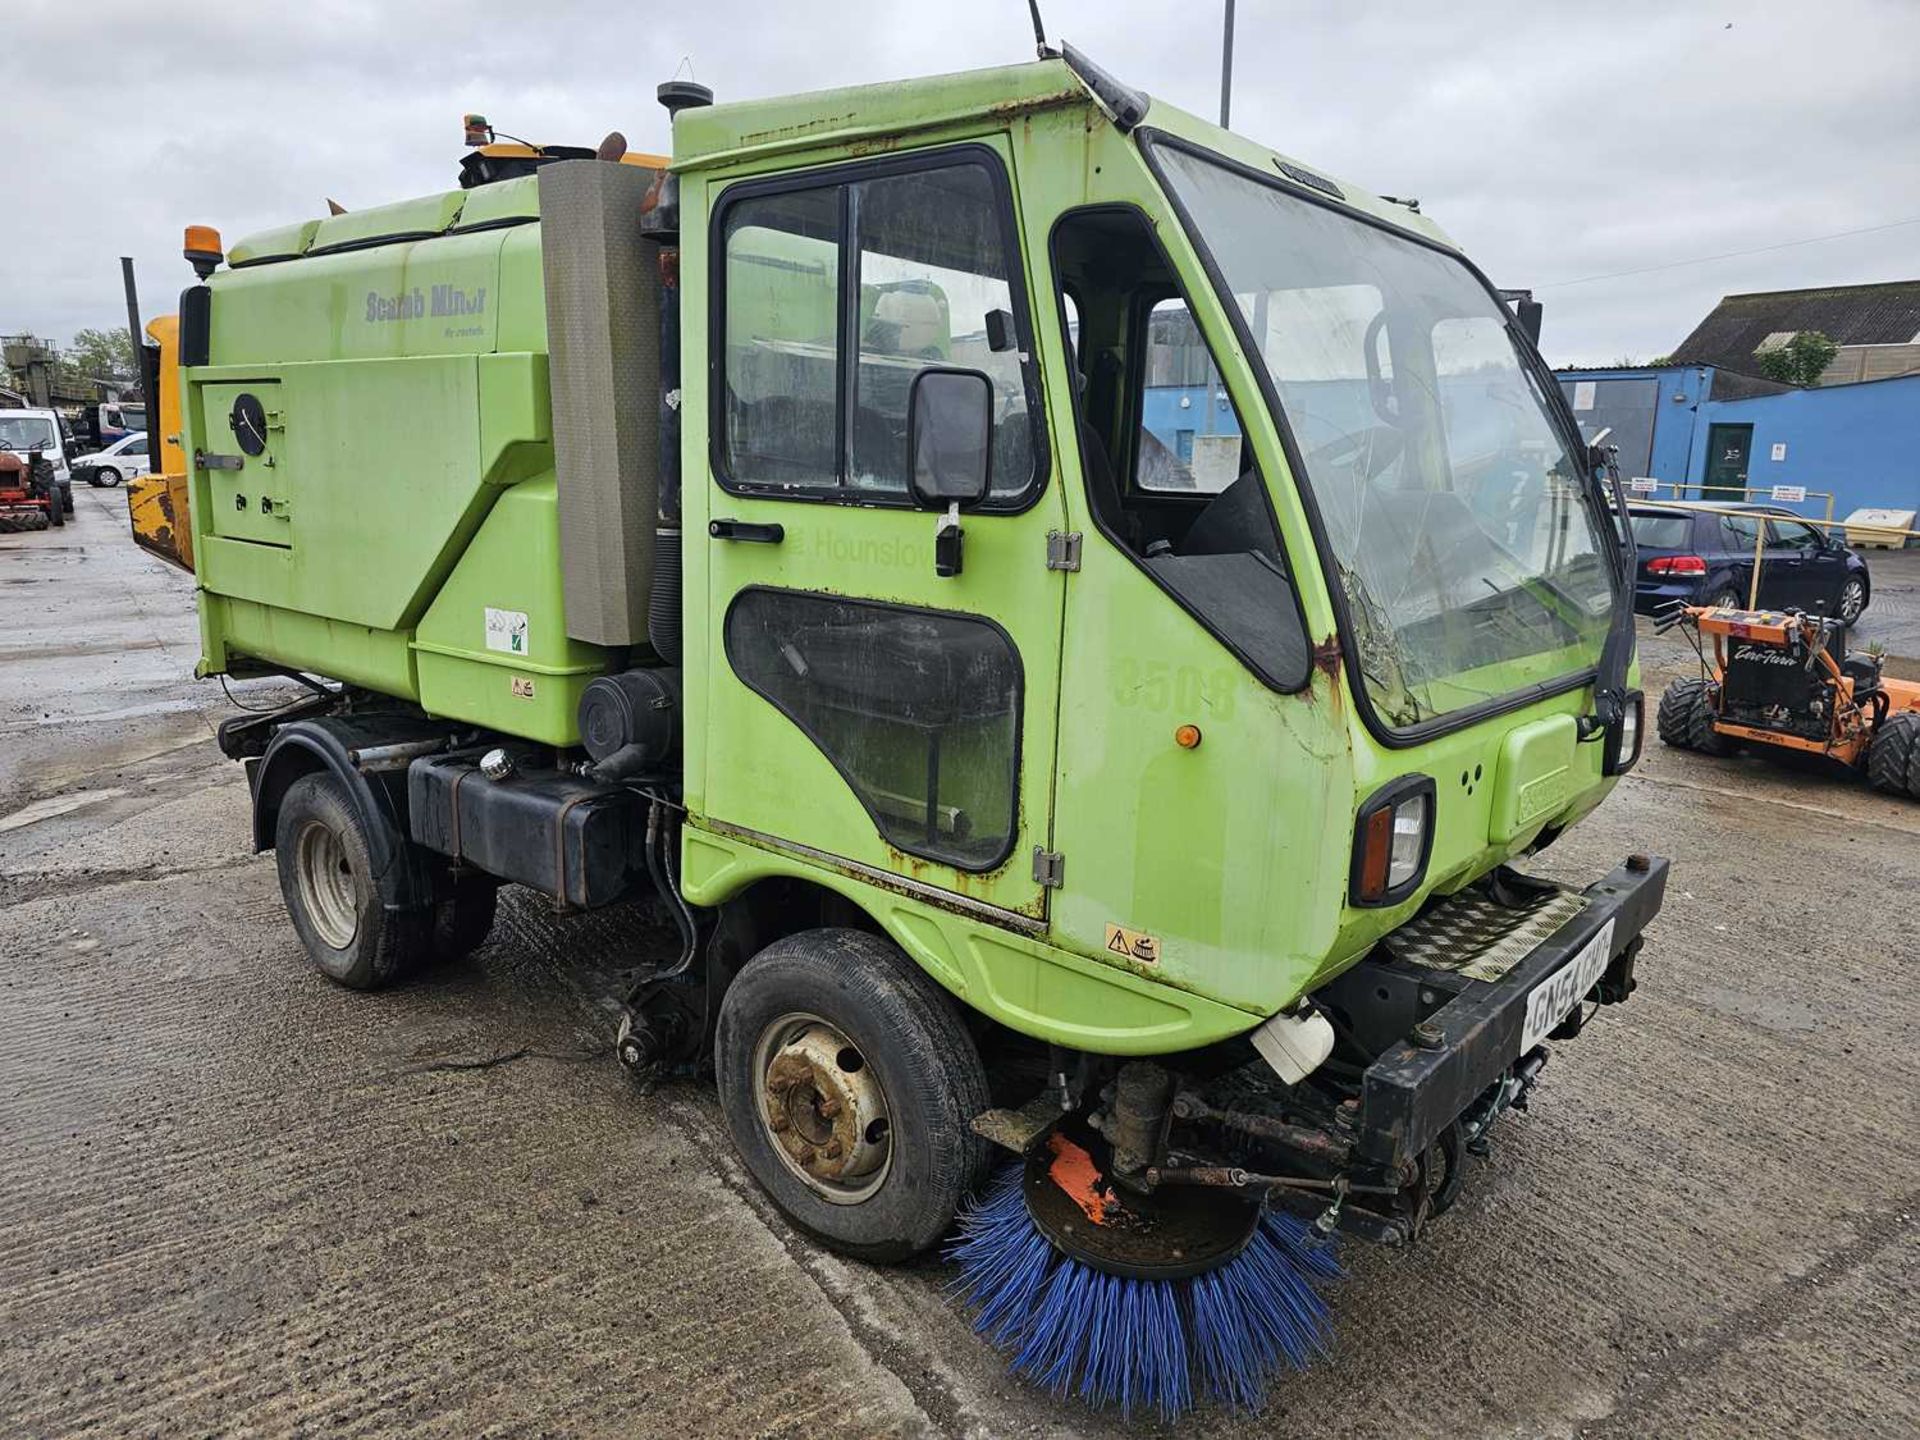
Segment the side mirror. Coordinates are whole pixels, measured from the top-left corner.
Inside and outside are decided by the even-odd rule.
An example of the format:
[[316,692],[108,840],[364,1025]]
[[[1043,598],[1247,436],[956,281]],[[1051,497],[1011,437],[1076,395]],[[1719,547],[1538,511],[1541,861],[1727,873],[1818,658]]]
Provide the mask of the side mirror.
[[991,380],[980,370],[930,366],[919,371],[910,384],[907,435],[910,492],[916,505],[927,509],[948,510],[969,508],[987,498],[990,482],[994,396]]

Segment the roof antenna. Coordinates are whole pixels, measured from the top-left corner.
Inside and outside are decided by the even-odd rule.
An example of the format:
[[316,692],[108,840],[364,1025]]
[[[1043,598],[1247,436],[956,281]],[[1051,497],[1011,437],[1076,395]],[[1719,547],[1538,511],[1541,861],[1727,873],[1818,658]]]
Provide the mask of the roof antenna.
[[1028,0],[1036,44],[1038,58],[1044,60],[1059,58],[1060,52],[1047,44],[1044,31],[1044,24],[1040,12],[1038,0]]

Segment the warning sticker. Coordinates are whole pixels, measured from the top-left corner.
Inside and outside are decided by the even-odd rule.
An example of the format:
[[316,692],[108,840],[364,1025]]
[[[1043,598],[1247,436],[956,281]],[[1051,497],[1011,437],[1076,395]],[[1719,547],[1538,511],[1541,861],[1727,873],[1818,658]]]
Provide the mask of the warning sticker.
[[485,642],[488,649],[518,655],[529,654],[528,638],[529,624],[527,613],[523,612],[485,607]]
[[1160,957],[1160,942],[1156,937],[1110,923],[1105,926],[1105,949],[1121,957],[1148,964],[1158,964]]

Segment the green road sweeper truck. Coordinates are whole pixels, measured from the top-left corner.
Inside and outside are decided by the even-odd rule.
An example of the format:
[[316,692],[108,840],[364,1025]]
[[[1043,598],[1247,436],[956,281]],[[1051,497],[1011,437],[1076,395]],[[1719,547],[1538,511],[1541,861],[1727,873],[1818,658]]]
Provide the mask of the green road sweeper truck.
[[[226,724],[221,746],[248,767],[256,847],[275,852],[293,929],[328,977],[367,990],[485,939],[502,882],[531,887],[570,911],[659,897],[679,930],[678,958],[637,977],[618,1034],[620,1061],[643,1074],[712,1074],[743,1163],[797,1226],[854,1257],[895,1261],[937,1244],[1002,1159],[1011,1178],[964,1231],[975,1261],[994,1204],[1031,1237],[1012,1297],[968,1271],[985,1330],[1049,1383],[1172,1408],[1315,1344],[1309,1298],[1286,1344],[1221,1349],[1222,1277],[1280,1257],[1317,1285],[1322,1233],[1406,1243],[1449,1204],[1498,1117],[1526,1103],[1549,1051],[1628,993],[1667,862],[1635,854],[1582,888],[1541,882],[1515,867],[1596,806],[1639,755],[1643,704],[1633,685],[1630,538],[1527,330],[1429,218],[1150,99],[1070,48],[1032,64],[774,100],[715,105],[698,85],[668,83],[672,156],[501,146],[470,155],[460,190],[296,223],[223,247],[199,230],[178,335],[204,674],[298,674],[311,688],[301,704]],[[1069,1281],[1151,1295],[1170,1345],[1155,1379],[1117,1378],[1116,1333],[1042,1303]]]

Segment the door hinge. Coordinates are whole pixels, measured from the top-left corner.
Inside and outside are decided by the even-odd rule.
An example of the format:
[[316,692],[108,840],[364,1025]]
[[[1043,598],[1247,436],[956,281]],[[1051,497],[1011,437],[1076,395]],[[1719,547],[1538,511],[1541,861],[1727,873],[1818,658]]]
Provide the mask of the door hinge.
[[1046,568],[1055,571],[1079,571],[1081,567],[1082,532],[1048,531],[1047,536]]
[[1061,888],[1064,882],[1064,855],[1036,847],[1033,853],[1033,880],[1044,888]]

